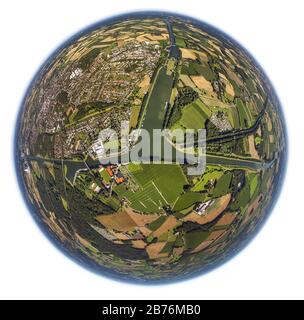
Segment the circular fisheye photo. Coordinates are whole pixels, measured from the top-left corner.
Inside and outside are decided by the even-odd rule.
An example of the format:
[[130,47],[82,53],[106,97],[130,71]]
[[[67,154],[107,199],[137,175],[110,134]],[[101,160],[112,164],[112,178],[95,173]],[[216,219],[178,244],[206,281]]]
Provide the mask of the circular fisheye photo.
[[77,263],[98,274],[125,281],[153,284],[182,280],[206,273],[233,257],[254,237],[271,211],[281,189],[286,163],[287,143],[284,120],[279,100],[265,73],[249,53],[226,34],[200,21],[173,13],[145,12],[118,16],[96,24],[72,37],[52,54],[36,74],[25,95],[17,121],[15,145],[16,168],[20,188],[32,215],[42,230],[57,247]]

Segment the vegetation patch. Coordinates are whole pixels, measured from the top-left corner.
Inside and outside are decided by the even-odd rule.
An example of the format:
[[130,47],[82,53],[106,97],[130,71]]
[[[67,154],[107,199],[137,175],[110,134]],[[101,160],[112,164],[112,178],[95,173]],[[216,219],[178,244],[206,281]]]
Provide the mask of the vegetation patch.
[[209,234],[209,232],[201,231],[192,231],[194,232],[190,232],[186,233],[185,237],[185,241],[186,247],[188,250],[192,250],[196,248],[199,244],[208,238]]

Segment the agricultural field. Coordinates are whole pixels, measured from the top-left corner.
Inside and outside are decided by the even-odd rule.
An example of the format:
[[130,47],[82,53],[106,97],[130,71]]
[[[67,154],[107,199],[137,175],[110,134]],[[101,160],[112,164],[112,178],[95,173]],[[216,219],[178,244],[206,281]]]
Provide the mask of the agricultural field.
[[137,126],[138,120],[140,113],[141,106],[132,106],[130,120],[130,128],[136,128]]
[[178,37],[177,36],[176,41],[177,46],[181,48],[186,47],[186,43],[184,39],[180,37]]
[[186,129],[186,128],[191,129],[204,129],[205,127],[205,123],[209,118],[208,114],[210,114],[210,111],[204,105],[200,100],[195,101],[189,105],[183,108],[181,118],[178,123],[174,128],[179,127]]
[[236,100],[236,104],[239,116],[240,126],[242,128],[250,127],[253,123],[253,119],[251,115],[250,110],[245,105],[242,100],[238,99]]
[[223,175],[224,171],[220,168],[216,167],[208,166],[206,171],[202,177],[196,181],[194,186],[191,190],[195,192],[205,190],[205,186],[208,182],[212,181],[216,181]]
[[192,192],[187,192],[180,196],[175,204],[174,209],[174,210],[178,211],[182,211],[188,208],[194,206],[192,205],[198,202],[202,202],[205,200],[206,196],[206,195],[200,193]]

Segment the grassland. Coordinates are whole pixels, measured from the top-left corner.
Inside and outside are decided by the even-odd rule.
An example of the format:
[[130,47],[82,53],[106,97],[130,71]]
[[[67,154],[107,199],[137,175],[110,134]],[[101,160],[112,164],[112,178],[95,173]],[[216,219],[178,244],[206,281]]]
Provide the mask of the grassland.
[[240,208],[241,208],[243,211],[248,203],[249,203],[250,199],[250,186],[251,182],[250,182],[253,177],[247,173],[245,183],[243,187],[239,193],[237,195],[235,201],[231,204],[231,208],[232,210],[236,210]]
[[195,88],[195,84],[194,83],[188,75],[182,74],[179,77],[179,79],[183,82],[184,86],[186,86],[190,87]]
[[[209,199],[211,195],[216,198],[226,195],[230,190],[230,184],[233,176],[232,172],[226,172],[223,170],[216,167],[208,167],[205,173],[195,184],[192,188],[190,193],[187,193],[180,197],[176,204],[175,209],[178,210],[182,210],[190,206],[191,204],[191,200],[193,201],[192,203]],[[201,191],[206,190],[205,186],[211,182],[215,187],[207,193],[198,193]]]
[[250,177],[251,177],[250,180],[250,198],[252,199],[256,193],[257,189],[259,185],[259,175],[257,174],[251,174]]
[[140,112],[141,107],[139,106],[134,106],[136,105],[132,106],[131,110],[130,123],[130,128],[136,128],[139,114]]
[[205,63],[200,63],[202,64],[192,61],[188,61],[183,63],[181,71],[182,74],[186,74],[190,76],[192,76],[203,75],[206,80],[211,81],[215,79],[215,76],[212,70],[209,66],[209,65]]
[[206,240],[209,235],[209,232],[201,231],[192,231],[194,232],[190,232],[185,235],[185,240],[186,248],[191,250],[194,249],[201,243],[205,240]]
[[186,44],[183,38],[180,37],[176,37],[175,42],[178,47],[186,47]]
[[206,120],[210,117],[211,113],[207,106],[202,102],[200,101],[202,100],[197,99],[197,100],[182,109],[182,116],[181,118],[175,126],[175,128],[181,127],[186,129],[187,128],[196,130],[205,128],[205,124]]
[[205,123],[208,118],[208,117],[204,112],[196,103],[193,103],[188,106],[184,108],[182,113],[182,117],[180,121],[181,126],[191,129],[201,129],[205,127]]
[[164,222],[166,219],[166,217],[164,216],[160,216],[159,218],[150,224],[148,226],[149,229],[153,231],[157,230]]
[[[155,164],[132,164],[134,163],[128,165],[128,169],[134,180],[141,188],[135,192],[129,189],[128,191],[125,185],[115,186],[114,191],[121,197],[125,197],[132,208],[139,211],[152,212],[160,212],[163,206],[170,204],[172,206],[183,191],[183,186],[188,183],[179,165]],[[174,177],[174,185],[172,185],[172,177]]]
[[215,197],[219,197],[224,195],[228,193],[226,192],[229,192],[230,188],[229,189],[232,178],[232,173],[228,172],[226,172],[219,178],[216,184],[215,190],[213,192],[213,196]]
[[103,179],[106,183],[110,183],[110,179],[111,179],[109,175],[106,171],[107,170],[102,170],[100,174]]
[[254,121],[252,117],[251,113],[249,109],[243,102],[241,99],[236,99],[236,104],[239,116],[239,119],[241,128],[243,128],[250,127],[252,124],[253,126]]
[[232,124],[233,128],[237,129],[241,128],[240,127],[239,115],[238,112],[236,108],[229,108],[225,111],[227,111],[227,115],[230,122]]
[[173,209],[177,211],[181,211],[187,208],[188,208],[197,202],[201,202],[205,200],[206,196],[206,194],[203,194],[195,192],[187,192],[185,193],[179,197]]
[[167,75],[168,75],[170,76],[174,70],[175,65],[175,61],[174,59],[170,59],[167,64]]
[[66,199],[61,196],[61,198],[62,204],[65,210],[68,211],[68,203]]
[[220,179],[224,172],[216,167],[211,167],[208,166],[207,170],[203,176],[201,178],[194,186],[191,190],[195,192],[204,190],[205,185],[209,182],[211,181],[215,181],[219,179]]

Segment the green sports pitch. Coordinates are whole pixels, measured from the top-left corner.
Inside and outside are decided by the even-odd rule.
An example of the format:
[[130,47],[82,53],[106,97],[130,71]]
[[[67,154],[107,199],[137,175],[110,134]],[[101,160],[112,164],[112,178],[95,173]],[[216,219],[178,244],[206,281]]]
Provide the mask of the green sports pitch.
[[[128,165],[128,170],[130,175],[139,186],[138,190],[129,189],[124,185],[115,186],[114,190],[120,197],[124,197],[133,209],[153,213],[162,211],[162,207],[168,205],[173,206],[183,192],[183,186],[188,183],[186,178],[180,166],[175,164],[136,164],[132,163]],[[174,185],[172,182],[172,177],[174,177]]]

